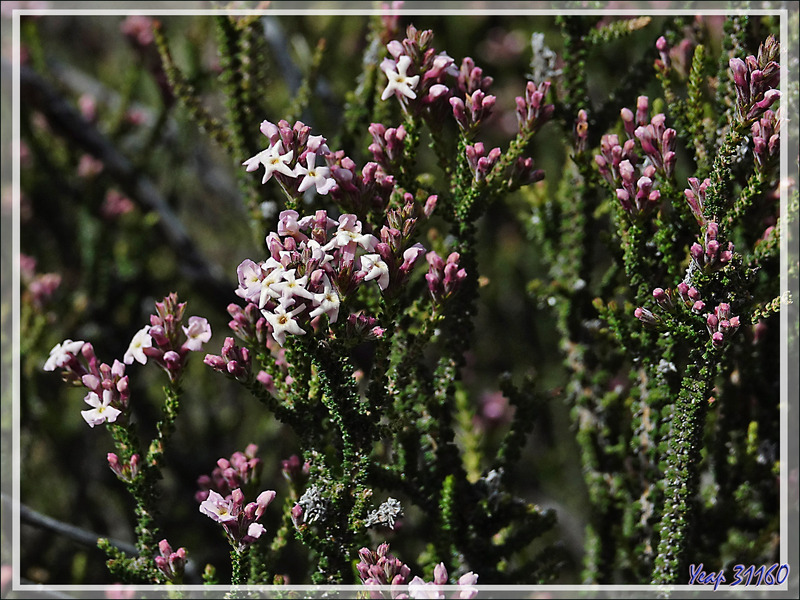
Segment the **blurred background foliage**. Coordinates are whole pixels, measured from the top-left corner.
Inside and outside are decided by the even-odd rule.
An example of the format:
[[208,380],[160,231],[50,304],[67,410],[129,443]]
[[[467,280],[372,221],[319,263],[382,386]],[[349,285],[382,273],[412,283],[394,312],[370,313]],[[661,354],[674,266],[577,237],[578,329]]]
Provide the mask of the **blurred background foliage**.
[[[75,134],[54,129],[39,100],[21,102],[21,252],[36,261],[31,280],[51,272],[61,278],[52,293],[32,292],[23,273],[21,422],[22,502],[38,512],[98,534],[132,543],[132,507],[121,483],[107,467],[105,455],[112,447],[104,428],[89,430],[80,416],[84,392],[64,386],[42,368],[51,347],[67,338],[91,341],[102,361],[122,357],[134,333],[146,323],[154,302],[174,290],[188,303],[187,314],[208,317],[215,335],[205,349],[216,352],[227,333],[227,303],[235,301],[236,267],[245,258],[263,258],[265,227],[276,215],[277,189],[249,177],[250,192],[242,192],[242,163],[201,131],[169,90],[151,34],[131,16],[26,16],[21,21],[23,62],[62,103],[82,116],[130,165],[114,169],[92,158]],[[491,451],[507,427],[509,407],[497,388],[498,374],[531,375],[552,396],[527,443],[518,471],[510,476],[520,497],[557,510],[559,524],[551,536],[564,542],[565,561],[557,582],[579,582],[588,504],[578,447],[562,393],[567,381],[553,309],[545,294],[528,294],[529,283],[550,278],[545,258],[529,240],[524,219],[518,218],[530,201],[522,192],[505,204],[498,204],[481,220],[479,262],[482,275],[475,344],[464,377],[464,397],[477,416],[464,435],[481,437]],[[264,460],[263,487],[286,493],[279,462],[300,451],[293,434],[236,384],[211,372],[196,355],[184,380],[183,410],[167,453],[162,492],[165,538],[188,549],[196,569],[213,562],[224,582],[228,551],[217,525],[199,513],[194,498],[197,477],[213,470],[216,460],[258,443]],[[345,98],[356,88],[370,17],[346,15],[264,16],[264,33],[252,55],[259,67],[252,92],[264,112],[253,115],[248,144],[262,145],[257,124],[264,119],[276,122],[293,111],[292,100],[312,65],[319,40],[326,42],[308,106],[297,117],[331,141],[341,129]],[[434,30],[436,46],[457,60],[470,55],[493,79],[498,108],[481,135],[488,148],[505,143],[515,133],[514,96],[520,94],[530,67],[532,32],[544,32],[547,45],[560,55],[564,42],[552,16],[402,16],[399,25]],[[206,113],[224,121],[226,99],[222,90],[217,28],[213,18],[198,16],[157,17],[175,63],[199,95]],[[32,582],[111,584],[102,553],[41,528],[22,525],[21,575]],[[647,27],[590,55],[586,69],[591,103],[603,107],[623,65],[634,62],[647,52],[665,20],[655,16]],[[539,133],[532,157],[548,175],[541,189],[554,193],[572,141],[552,122]],[[156,421],[163,375],[152,368],[129,366],[136,414],[146,439]],[[165,213],[173,213],[185,229],[196,271],[186,267],[187,247],[177,242]],[[284,566],[290,581],[301,583],[306,563],[298,547]],[[368,133],[344,149],[360,164],[365,163]],[[707,30],[713,55],[721,45],[721,19],[711,17]],[[144,179],[164,204],[158,209],[137,186]],[[754,41],[774,26],[767,15],[753,29]],[[278,511],[266,511],[267,531],[277,529]],[[247,194],[262,202],[263,214],[255,219]],[[641,93],[659,94],[655,78]],[[636,96],[618,100],[618,106],[632,106]],[[439,235],[434,226],[427,234],[430,241]],[[775,370],[762,379],[778,378]]]

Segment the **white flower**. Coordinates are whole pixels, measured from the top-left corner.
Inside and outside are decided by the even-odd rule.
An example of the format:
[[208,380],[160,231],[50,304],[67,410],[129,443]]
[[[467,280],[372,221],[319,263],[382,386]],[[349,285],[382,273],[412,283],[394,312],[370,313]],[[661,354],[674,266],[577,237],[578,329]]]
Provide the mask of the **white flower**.
[[381,96],[381,100],[386,100],[394,93],[398,93],[403,96],[413,99],[416,98],[416,93],[413,91],[420,79],[419,75],[409,77],[406,73],[408,68],[411,64],[411,58],[406,55],[402,55],[397,62],[385,60],[381,65],[389,81]]
[[294,296],[299,296],[308,299],[313,299],[313,293],[304,288],[307,283],[308,276],[304,276],[298,279],[295,278],[295,269],[291,269],[287,271],[284,271],[282,280],[274,283],[269,287],[275,292],[280,294],[281,298],[288,300]]
[[408,583],[408,592],[410,597],[416,599],[441,599],[445,597],[444,594],[439,591],[439,587],[432,583],[426,582],[418,576],[416,576]]
[[114,422],[121,413],[121,411],[111,406],[110,405],[113,395],[111,390],[107,389],[103,391],[103,399],[101,403],[99,396],[94,392],[90,392],[84,399],[87,404],[94,407],[90,410],[81,411],[83,418],[92,428],[105,422]]
[[85,342],[81,341],[74,341],[67,339],[51,348],[50,355],[43,368],[46,371],[52,371],[56,369],[65,366],[70,359],[79,353]]
[[364,277],[364,281],[368,281],[374,279],[378,279],[378,284],[381,290],[385,290],[389,283],[390,276],[388,266],[378,254],[366,254],[361,257],[362,265],[362,271],[367,273]]
[[207,499],[200,504],[199,511],[216,521],[223,523],[229,521],[236,520],[237,516],[232,514],[233,506],[233,502],[225,499],[220,494],[215,491],[211,490]]
[[147,357],[144,353],[144,349],[152,347],[152,339],[149,334],[150,326],[147,325],[137,332],[133,338],[123,358],[124,364],[132,364],[135,360],[144,365],[147,361]]
[[248,172],[257,170],[261,164],[265,167],[265,172],[261,182],[264,184],[272,177],[273,172],[278,172],[290,177],[294,178],[296,173],[287,165],[293,159],[293,151],[289,151],[285,153],[281,153],[283,148],[280,141],[242,163]]
[[306,307],[301,306],[291,312],[286,313],[286,308],[282,305],[278,305],[273,313],[266,311],[262,311],[262,313],[272,328],[272,334],[274,339],[281,347],[285,344],[286,332],[297,335],[301,335],[307,333],[298,324],[294,319],[294,316]]
[[354,256],[355,253],[355,245],[358,244],[366,250],[372,252],[379,241],[376,237],[370,234],[361,234],[362,224],[354,214],[344,214],[339,217],[339,225],[337,230],[332,238],[322,249],[328,251],[334,248],[345,248],[350,247]]
[[237,268],[237,273],[239,280],[239,287],[234,291],[237,295],[252,302],[257,300],[261,293],[261,284],[264,274],[260,265],[249,259],[245,259]]
[[206,318],[191,316],[188,321],[188,326],[183,326],[182,328],[188,339],[184,344],[185,348],[190,351],[200,351],[203,344],[209,341],[211,337],[211,328]]
[[285,271],[282,265],[279,263],[273,268],[271,269],[261,281],[260,284],[261,285],[258,303],[259,308],[263,308],[269,298],[275,299],[280,298],[280,292],[274,291],[272,286],[282,280]]
[[328,316],[330,323],[337,322],[340,303],[340,299],[338,295],[332,288],[330,284],[326,283],[322,293],[314,294],[313,299],[317,307],[308,314],[311,319],[324,313]]
[[330,169],[327,167],[316,167],[316,154],[309,152],[306,157],[307,168],[300,164],[296,165],[295,176],[303,176],[303,179],[298,187],[298,192],[303,192],[313,186],[315,186],[318,194],[325,195],[335,186],[335,180],[330,177]]

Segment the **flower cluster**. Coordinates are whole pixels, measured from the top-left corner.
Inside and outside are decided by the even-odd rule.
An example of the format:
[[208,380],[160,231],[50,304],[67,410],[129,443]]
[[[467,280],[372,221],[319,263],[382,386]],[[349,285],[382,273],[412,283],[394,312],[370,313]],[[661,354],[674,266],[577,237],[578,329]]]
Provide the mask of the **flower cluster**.
[[748,124],[759,118],[780,96],[780,92],[776,89],[780,80],[780,69],[777,60],[780,50],[780,45],[774,36],[770,36],[759,48],[758,57],[751,55],[747,56],[745,60],[738,58],[731,58],[729,62],[737,97],[736,106],[737,115],[742,122]]
[[601,137],[600,154],[596,155],[594,159],[602,177],[610,184],[615,187],[618,185],[620,177],[620,167],[623,162],[627,162],[630,166],[638,162],[638,157],[635,152],[636,144],[633,139],[628,139],[622,145],[617,134],[606,134]]
[[720,303],[715,307],[714,312],[706,315],[706,323],[712,342],[716,346],[720,346],[734,334],[740,325],[740,317],[731,315],[730,305],[727,303]]
[[653,298],[662,309],[670,311],[674,309],[679,302],[686,308],[690,309],[694,314],[699,314],[705,309],[705,304],[701,299],[701,294],[694,286],[690,286],[685,282],[680,282],[676,288],[676,292],[674,295],[670,289],[655,288],[652,293]]
[[706,231],[704,237],[704,244],[701,246],[698,242],[693,243],[690,249],[690,254],[696,266],[706,271],[714,271],[722,268],[729,263],[733,256],[734,244],[730,241],[725,251],[717,239],[719,228],[717,222],[709,221],[706,226]]
[[537,131],[541,126],[552,118],[555,108],[554,104],[545,104],[545,98],[551,85],[548,80],[537,85],[533,82],[529,81],[526,86],[525,92],[524,96],[516,97],[516,113],[518,125],[520,133],[531,133]]
[[[430,30],[420,31],[410,25],[406,31],[406,36],[402,41],[394,40],[387,43],[387,49],[392,58],[385,58],[380,66],[388,81],[380,99],[385,100],[396,95],[405,111],[411,109],[415,112],[426,107],[438,112],[444,107],[451,94],[451,88],[444,84],[446,75],[457,76],[458,72],[453,59],[443,52],[437,54],[431,46],[433,35]],[[414,73],[409,75],[409,68]]]
[[704,208],[708,186],[712,185],[710,178],[706,178],[702,183],[696,178],[693,177],[688,179],[689,189],[684,190],[684,194],[691,210],[699,225],[703,228],[706,224],[706,218],[704,214]]
[[[410,568],[388,552],[390,544],[382,543],[375,552],[363,547],[359,552],[360,561],[356,566],[360,579],[365,586],[391,585],[393,589],[391,594],[394,599],[417,598],[445,598],[439,587],[448,584],[448,575],[447,570],[443,563],[439,563],[434,569],[434,577],[432,582],[425,582],[421,577],[416,576],[409,581],[411,573]],[[457,585],[461,588],[451,597],[463,599],[475,598],[478,592],[477,588],[473,587],[477,582],[479,576],[471,571],[458,578]],[[408,585],[408,593],[401,591],[404,584]]]
[[229,499],[233,490],[237,488],[243,488],[251,484],[256,485],[262,462],[256,455],[259,446],[250,443],[243,451],[235,451],[229,459],[221,458],[217,461],[217,465],[210,475],[201,475],[196,482],[201,489],[196,493],[195,497],[198,502],[204,502],[209,496],[212,490]]
[[650,164],[651,164],[668,178],[672,176],[677,158],[675,151],[676,141],[676,129],[665,127],[666,117],[662,112],[652,117],[649,124],[639,126],[634,130],[634,134]]
[[501,149],[496,147],[487,153],[483,143],[479,141],[473,145],[467,145],[465,149],[468,164],[471,170],[474,175],[475,181],[481,181],[489,174],[501,155]]
[[[390,544],[384,543],[379,545],[375,553],[366,547],[359,550],[360,561],[356,566],[360,579],[364,585],[384,585],[401,586],[407,583],[410,573],[410,568],[388,552]],[[396,599],[404,596],[392,594]]]
[[138,476],[141,471],[141,458],[139,454],[132,454],[127,463],[121,462],[118,456],[114,453],[107,453],[107,461],[110,468],[121,481],[128,483],[132,483]]
[[[439,586],[448,584],[448,574],[446,568],[443,563],[439,563],[434,569],[434,577],[432,582],[426,582],[417,575],[410,581],[408,587],[410,598],[445,598],[444,594],[439,591]],[[451,597],[465,600],[475,598],[479,590],[473,586],[477,583],[478,575],[472,572],[468,572],[461,576],[456,583],[462,588]]]
[[309,127],[299,121],[292,127],[282,119],[277,125],[265,120],[261,124],[260,129],[270,142],[268,147],[243,163],[248,172],[257,170],[262,165],[265,170],[262,179],[262,185],[274,176],[291,197],[295,198],[313,186],[319,194],[327,195],[337,182],[330,176],[329,166],[316,166],[317,156],[325,156],[331,152],[322,136],[311,136]]
[[407,133],[403,125],[388,128],[379,123],[372,123],[368,129],[373,139],[373,143],[369,145],[368,149],[372,154],[375,162],[379,165],[387,172],[391,173],[397,171],[401,162],[405,148],[404,143]]
[[100,363],[96,356],[92,344],[81,341],[66,340],[54,346],[44,366],[44,371],[53,371],[58,368],[63,369],[64,381],[79,382],[90,391],[83,400],[92,408],[81,412],[85,421],[92,427],[108,422],[114,422],[127,409],[130,395],[128,377],[125,373],[125,365],[117,360],[110,366],[105,363]]
[[676,138],[676,131],[665,126],[666,118],[663,113],[658,113],[648,120],[649,100],[647,96],[638,96],[635,114],[631,109],[625,108],[621,109],[620,114],[628,140],[639,140],[639,145],[647,159],[647,163],[652,165],[668,178],[672,175],[677,157],[675,152]]
[[426,259],[429,264],[429,271],[425,276],[429,290],[433,298],[435,304],[440,305],[454,294],[467,276],[465,269],[459,268],[458,264],[460,256],[456,251],[449,255],[446,261],[439,256],[436,252],[432,251],[426,255]]
[[628,160],[620,162],[619,171],[622,187],[616,189],[616,194],[624,211],[634,219],[645,216],[658,207],[661,197],[660,191],[653,189],[654,182],[653,178],[656,170],[654,166],[649,165],[644,168],[642,176],[637,179],[633,165]]
[[[320,210],[314,215],[301,218],[295,210],[281,212],[277,232],[270,233],[266,240],[271,256],[260,264],[246,258],[237,269],[239,284],[236,294],[259,308],[275,341],[281,346],[285,344],[287,334],[305,335],[310,327],[317,328],[323,314],[331,324],[338,322],[341,302],[364,283],[374,280],[382,292],[389,293],[402,284],[424,250],[420,244],[407,245],[416,221],[414,199],[409,194],[404,209],[389,212],[389,224],[381,229],[381,239],[363,231],[363,223],[353,214],[342,214],[336,222],[328,217],[326,211]],[[237,313],[234,318],[236,328],[251,332],[253,328],[251,317]]]
[[[695,287],[690,285],[683,280],[676,287],[674,291],[670,289],[665,289],[658,287],[653,290],[652,295],[654,300],[660,309],[666,312],[672,313],[679,308],[689,311],[694,314],[701,314],[705,308],[706,304],[702,301],[700,291]],[[634,312],[634,316],[647,325],[655,325],[659,323],[659,317],[649,310],[643,307],[638,307]]]
[[766,110],[762,116],[752,124],[751,130],[753,141],[753,151],[757,166],[762,170],[768,167],[776,160],[779,155],[780,136],[779,132],[780,126],[780,120],[777,114],[771,110]]
[[211,367],[215,370],[225,374],[239,381],[245,382],[249,379],[251,362],[250,357],[250,351],[237,345],[232,337],[226,337],[221,350],[221,355],[207,354],[204,358],[204,363]]
[[159,555],[154,558],[155,565],[168,581],[174,583],[181,583],[186,565],[186,549],[182,547],[175,552],[165,538],[159,542]]
[[126,364],[131,364],[135,361],[145,365],[150,358],[167,372],[172,381],[177,381],[181,374],[189,351],[201,351],[203,344],[210,340],[211,330],[209,323],[205,318],[194,316],[188,318],[188,325],[183,326],[183,319],[186,303],[179,303],[177,294],[173,293],[156,303],[156,314],[150,315],[150,323],[135,334],[123,359]]
[[225,531],[231,546],[240,552],[257,540],[266,529],[258,522],[268,505],[272,502],[276,495],[275,491],[268,490],[261,493],[255,502],[244,504],[244,495],[240,488],[235,488],[226,499],[214,490],[210,491],[208,496],[200,505],[200,511],[213,520],[220,523]]

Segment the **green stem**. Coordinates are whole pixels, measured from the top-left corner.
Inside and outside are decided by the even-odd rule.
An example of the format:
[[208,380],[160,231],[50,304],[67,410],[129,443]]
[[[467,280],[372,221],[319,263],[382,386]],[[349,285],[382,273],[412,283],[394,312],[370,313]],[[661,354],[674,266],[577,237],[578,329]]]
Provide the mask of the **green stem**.
[[683,378],[673,417],[669,445],[669,451],[666,457],[667,467],[664,478],[668,483],[665,492],[665,504],[659,528],[660,538],[652,581],[653,584],[675,584],[688,580],[687,556],[690,546],[695,508],[694,503],[699,480],[699,465],[708,403],[707,396],[710,391],[716,369],[717,356],[709,341],[704,349],[697,348],[689,354],[687,370]]

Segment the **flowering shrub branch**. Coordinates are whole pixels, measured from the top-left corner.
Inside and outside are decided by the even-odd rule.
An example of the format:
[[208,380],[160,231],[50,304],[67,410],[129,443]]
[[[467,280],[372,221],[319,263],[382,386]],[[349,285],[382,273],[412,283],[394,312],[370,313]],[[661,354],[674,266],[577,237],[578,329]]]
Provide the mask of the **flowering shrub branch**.
[[[452,597],[475,598],[479,583],[549,583],[567,568],[585,583],[684,583],[689,565],[725,551],[739,557],[741,530],[768,538],[775,529],[759,508],[775,502],[776,398],[756,398],[756,388],[777,376],[765,340],[785,299],[775,279],[782,223],[776,202],[783,99],[778,89],[780,44],[770,34],[752,56],[746,18],[729,16],[719,57],[703,19],[563,15],[554,20],[561,41],[533,31],[527,80],[515,80],[514,100],[472,56],[450,57],[432,31],[401,24],[393,7],[370,20],[361,64],[338,120],[318,119],[317,95],[331,93],[327,76],[329,41],[308,49],[304,77],[266,100],[274,65],[265,57],[272,17],[215,15],[221,116],[209,107],[202,78],[178,63],[168,23],[128,22],[124,33],[155,77],[165,108],[186,112],[236,166],[235,182],[258,246],[235,256],[226,277],[216,276],[160,196],[75,110],[58,111],[59,98],[31,72],[24,84],[37,92],[36,106],[102,162],[141,205],[153,210],[170,247],[189,251],[189,283],[229,281],[205,299],[227,312],[228,333],[220,336],[214,317],[188,316],[176,292],[165,297],[112,364],[100,362],[92,343],[67,339],[52,348],[43,370],[61,371],[66,382],[86,389],[79,421],[94,431],[108,428],[114,447],[106,462],[134,499],[136,556],[100,539],[112,577],[126,582],[176,584],[196,577],[188,558],[202,549],[172,546],[175,529],[163,509],[192,499],[162,496],[177,489],[166,463],[185,449],[171,442],[192,420],[180,416],[213,397],[205,372],[237,398],[237,428],[262,437],[223,457],[196,479],[194,518],[230,552],[230,584],[283,584],[299,574],[316,584],[363,583],[365,592],[395,598],[445,596],[439,586],[458,586]],[[521,491],[520,473],[541,474],[540,455],[560,402],[565,403],[583,477],[585,544],[576,557],[559,540],[558,512]],[[44,312],[67,280],[56,273],[36,274],[28,256],[23,280],[31,328],[44,338]],[[650,35],[645,55],[609,78],[606,99],[595,99],[593,55]],[[501,339],[495,359],[504,372],[483,399],[476,398],[474,358],[485,337]],[[151,419],[138,393],[154,364],[166,375],[159,416]],[[514,261],[536,263],[499,276],[491,263],[515,234],[529,237],[511,252]],[[747,498],[745,522],[721,525],[738,498]],[[513,356],[511,341],[520,337],[546,359]],[[496,248],[486,251],[486,234],[499,223]],[[202,581],[218,583],[216,568],[208,563]],[[766,565],[770,550],[755,544],[750,548]],[[209,412],[222,422],[225,408]]]

